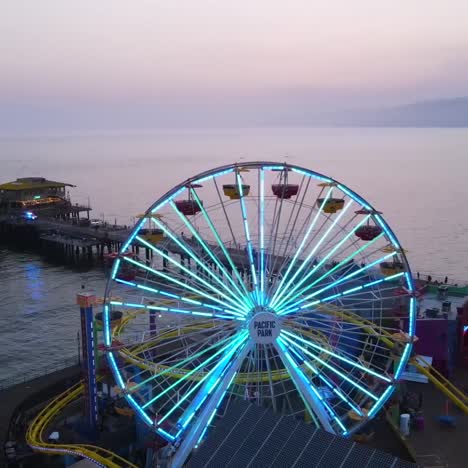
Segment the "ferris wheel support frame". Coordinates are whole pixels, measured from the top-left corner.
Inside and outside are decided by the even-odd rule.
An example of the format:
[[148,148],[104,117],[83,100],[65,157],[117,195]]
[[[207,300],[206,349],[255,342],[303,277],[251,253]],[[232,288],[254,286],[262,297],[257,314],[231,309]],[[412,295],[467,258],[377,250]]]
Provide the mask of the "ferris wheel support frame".
[[[201,246],[205,254],[209,255],[212,247],[208,246],[198,232],[196,226],[185,215],[178,211],[174,199],[186,190],[201,215],[206,221],[219,247],[229,263],[233,266],[230,254],[194,188],[196,184],[212,180],[215,186],[231,232],[232,228],[216,180],[220,176],[233,173],[235,177],[246,245],[247,263],[242,263],[242,268],[250,270],[251,278],[254,288],[252,292],[240,295],[241,301],[237,308],[233,303],[234,293],[240,293],[239,287],[245,290],[245,285],[241,278],[238,284],[234,281],[232,291],[225,287],[223,292],[218,291],[222,299],[205,296],[209,300],[215,300],[218,304],[218,310],[222,305],[224,317],[212,311],[211,316],[245,323],[252,307],[270,307],[283,319],[302,309],[321,305],[360,290],[372,287],[381,282],[401,277],[405,280],[410,297],[409,306],[409,336],[414,335],[415,308],[414,286],[410,268],[405,255],[393,232],[376,210],[358,195],[337,181],[312,171],[288,164],[281,164],[269,162],[250,162],[241,164],[231,164],[206,171],[179,184],[157,200],[146,212],[142,220],[138,222],[122,249],[112,268],[111,278],[106,287],[106,298],[109,294],[112,280],[120,281],[116,278],[121,260],[168,280],[167,275],[123,255],[131,244],[138,241],[153,251],[193,277],[193,273],[181,263],[171,259],[168,255],[147,243],[138,234],[146,219],[151,219],[170,239],[174,234],[167,225],[157,217],[158,210],[166,205],[171,207]],[[276,261],[280,263],[279,269],[285,267],[285,258],[279,257],[274,248],[272,253],[265,247],[265,174],[266,170],[291,171],[308,178],[307,183],[313,178],[338,189],[350,198],[349,203],[344,206],[315,246],[295,272],[293,268],[302,251],[308,249],[311,241],[307,244],[307,239],[315,224],[314,220],[290,262],[284,275],[272,278],[270,284],[266,278],[267,267],[276,271]],[[226,377],[234,367],[234,363],[227,358],[226,366],[219,366],[227,356],[233,357],[238,350],[229,349],[210,375],[217,379],[223,378],[216,389],[211,386],[212,379],[201,379],[200,388],[181,421],[181,429],[175,437],[171,436],[169,440],[178,447],[173,461],[184,459],[202,436],[216,413],[216,409],[234,378],[240,365],[250,349],[246,344],[235,359],[236,367],[232,372],[232,378]],[[363,223],[371,217],[369,213],[352,231],[345,231],[338,223],[353,202],[359,204],[373,216],[375,223],[379,225],[395,252],[387,255],[351,273],[343,274],[343,265],[374,242],[368,243],[329,270],[314,282],[305,283],[344,242],[348,240]],[[318,418],[325,430],[335,433],[330,421],[334,420],[343,430],[344,435],[348,434],[346,428],[341,426],[341,422],[326,403],[297,364],[302,360],[307,364],[305,355],[316,359],[315,352],[325,350],[316,348],[313,354],[307,342],[292,340],[285,329],[273,344],[284,365],[305,403]],[[401,260],[404,265],[404,273],[347,289],[322,299],[315,297],[320,293],[339,284],[345,283],[381,262],[397,254],[401,254]],[[239,172],[250,167],[258,170],[259,187],[258,198],[258,214],[259,224],[257,258],[254,257],[250,227],[248,221],[248,213],[245,198],[243,180]],[[392,379],[384,378],[389,385],[382,395],[375,396],[367,414],[370,419],[381,407],[390,395],[409,357],[412,347],[412,339],[403,347],[399,364],[393,374]],[[312,267],[311,261],[321,244],[336,225],[348,234],[327,255],[311,268],[311,272],[300,274],[307,267]],[[104,306],[105,346],[109,349],[108,360],[120,386],[121,375],[112,353],[109,325],[110,302]],[[271,230],[278,230],[284,199],[277,196],[278,214],[275,209]],[[198,264],[200,263],[196,253],[191,250],[191,243],[180,237],[178,245]],[[144,410],[145,405],[140,406],[132,396],[125,394],[131,404],[147,423],[149,418]],[[227,271],[227,266],[218,263],[219,259],[215,254],[213,260],[227,280],[233,280]],[[329,276],[324,288],[305,295],[316,284]],[[181,310],[151,306],[143,306],[147,309],[173,311],[181,314]],[[326,201],[331,195],[330,189],[316,214],[317,219]],[[186,290],[199,294],[204,291],[185,285]],[[347,397],[338,388],[337,395],[346,403]],[[205,282],[202,286],[214,291],[214,286]],[[328,356],[345,361],[341,357],[329,352]],[[134,284],[136,288],[152,290],[146,286]],[[142,305],[119,303],[124,306],[133,307]],[[320,373],[316,375],[326,384],[326,380]],[[178,285],[177,275],[171,281]],[[161,428],[156,428],[158,433],[165,435]],[[331,367],[322,359],[323,367]],[[237,268],[233,267],[233,273],[239,275]],[[314,374],[314,369],[310,368],[307,374]],[[344,275],[336,279],[335,273]],[[268,296],[273,291],[269,305]],[[353,383],[354,387],[361,389],[358,384]],[[356,424],[352,430],[356,430],[360,424]],[[277,248],[280,253],[282,244]],[[207,273],[213,278],[212,271]],[[196,278],[202,284],[202,278]],[[198,411],[195,420],[192,419]],[[181,295],[180,300],[185,301]]]

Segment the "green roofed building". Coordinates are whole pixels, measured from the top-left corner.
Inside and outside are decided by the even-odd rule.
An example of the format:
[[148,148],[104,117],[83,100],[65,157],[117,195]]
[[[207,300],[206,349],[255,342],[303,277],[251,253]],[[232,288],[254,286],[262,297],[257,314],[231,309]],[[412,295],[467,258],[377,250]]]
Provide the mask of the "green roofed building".
[[79,212],[84,211],[88,212],[89,218],[89,206],[72,205],[66,191],[66,187],[75,187],[74,185],[67,183],[48,180],[43,177],[26,177],[24,178],[19,178],[14,181],[0,184],[0,212],[7,213],[12,213],[26,210],[37,211],[45,213],[49,216],[66,217],[73,216],[77,216]]

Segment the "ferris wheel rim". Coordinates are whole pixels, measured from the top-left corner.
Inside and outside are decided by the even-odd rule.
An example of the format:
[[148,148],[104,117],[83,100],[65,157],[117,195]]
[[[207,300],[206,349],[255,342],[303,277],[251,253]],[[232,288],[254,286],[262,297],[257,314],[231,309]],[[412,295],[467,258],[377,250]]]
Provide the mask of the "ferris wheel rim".
[[[385,220],[375,208],[359,195],[345,185],[332,178],[311,170],[292,164],[267,161],[254,161],[226,165],[205,171],[180,183],[167,192],[150,206],[140,221],[136,224],[129,237],[120,250],[120,254],[124,253],[137,235],[147,218],[157,212],[161,207],[175,199],[175,197],[192,185],[233,172],[237,173],[237,180],[239,184],[239,168],[252,168],[264,170],[289,170],[303,174],[328,184],[335,186],[368,211],[374,213],[375,218],[386,234],[394,249],[399,251],[399,257],[404,265],[405,276],[410,296],[415,292],[410,266],[405,254],[397,238]],[[392,392],[394,387],[394,382],[391,382],[387,389],[368,414],[368,418],[375,414],[385,402]],[[412,296],[410,302],[409,325],[410,337],[414,336],[415,304]],[[112,283],[119,267],[118,262],[114,262],[110,280],[106,286],[106,298],[112,288]],[[108,358],[116,378],[120,372],[115,362],[113,351],[108,351]],[[105,326],[108,344],[110,334],[108,313],[110,304],[104,304],[104,317],[108,317]],[[407,362],[411,349],[411,343],[408,343],[400,359],[400,363]],[[141,415],[141,408],[131,395],[125,395],[129,403]],[[395,373],[396,379],[403,369],[401,365]],[[358,429],[367,419],[361,423],[354,426],[353,431]],[[148,419],[143,415],[143,419],[148,423]],[[288,343],[287,338],[282,341]]]

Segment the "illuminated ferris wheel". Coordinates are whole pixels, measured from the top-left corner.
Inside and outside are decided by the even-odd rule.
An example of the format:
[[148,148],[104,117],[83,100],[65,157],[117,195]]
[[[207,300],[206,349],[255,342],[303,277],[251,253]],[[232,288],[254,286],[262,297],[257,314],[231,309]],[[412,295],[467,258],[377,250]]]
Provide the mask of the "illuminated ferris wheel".
[[[348,436],[376,414],[390,396],[411,352],[416,307],[413,281],[403,249],[380,213],[359,195],[333,179],[294,165],[265,162],[251,162],[220,167],[190,178],[158,199],[141,217],[114,264],[107,288],[104,310],[104,338],[108,359],[119,387],[139,417],[172,445],[181,461],[204,438],[211,425],[222,416],[231,399],[242,399],[307,420],[331,433]],[[125,327],[112,320],[116,313],[124,312]]]

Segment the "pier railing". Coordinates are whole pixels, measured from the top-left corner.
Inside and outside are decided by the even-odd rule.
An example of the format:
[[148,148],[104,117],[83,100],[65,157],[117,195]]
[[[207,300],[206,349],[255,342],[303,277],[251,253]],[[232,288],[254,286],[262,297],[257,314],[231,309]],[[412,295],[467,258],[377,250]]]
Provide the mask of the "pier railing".
[[76,356],[74,356],[48,366],[41,367],[33,370],[25,369],[22,374],[16,374],[5,378],[0,380],[0,391],[5,390],[13,386],[24,383],[36,378],[42,377],[49,374],[65,369],[65,368],[80,364],[80,359]]

